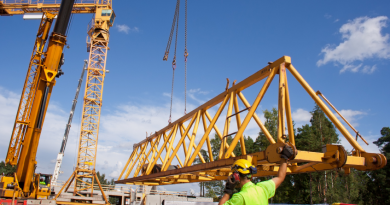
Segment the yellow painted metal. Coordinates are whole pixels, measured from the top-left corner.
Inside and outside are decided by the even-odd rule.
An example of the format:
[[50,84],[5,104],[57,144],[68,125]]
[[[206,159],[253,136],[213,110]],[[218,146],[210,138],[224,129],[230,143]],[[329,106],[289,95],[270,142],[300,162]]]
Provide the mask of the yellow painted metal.
[[[187,155],[187,149],[185,141],[185,137],[182,143],[184,154],[185,158]],[[183,126],[182,127],[181,125],[180,130],[181,135],[182,137],[185,130]]]
[[286,127],[285,124],[285,65],[283,64],[281,64],[279,70],[279,90],[278,88],[279,93],[278,98],[278,134],[277,136],[278,142],[285,142],[286,135],[285,132]]
[[233,92],[228,95],[229,97],[229,101],[227,113],[225,122],[224,127],[222,138],[222,145],[220,149],[219,155],[219,159],[222,159],[225,152],[225,148],[227,144],[227,136],[229,132],[229,130],[231,118],[228,117],[232,114],[234,94]]
[[[126,168],[129,164],[129,163],[133,163],[134,161],[132,160],[136,159],[134,157],[137,153],[137,152],[135,149],[134,152],[133,151],[130,157],[125,165]],[[124,173],[125,170],[122,170],[121,175],[120,173],[119,178],[121,178]],[[139,147],[135,148],[138,149],[138,148]]]
[[204,135],[201,140],[200,139],[199,145],[196,150],[195,150],[188,163],[187,162],[187,166],[190,166],[193,162],[194,161],[196,156],[199,152],[202,146],[206,139],[209,135],[212,129],[220,115],[222,111],[228,100],[229,95],[226,95],[226,96],[220,106],[217,112],[212,120],[209,125],[209,126],[206,131]]
[[[175,136],[176,134],[176,130],[177,132],[178,125],[175,125],[168,136],[164,141],[164,143],[161,148],[157,155],[157,156],[153,162],[152,162],[150,167],[146,170],[146,175],[150,174],[151,171],[156,164],[157,162],[158,157],[160,157],[162,152],[164,149],[168,141],[174,132]],[[188,133],[189,129],[188,130],[187,128],[186,133]],[[192,123],[194,119],[195,118],[193,118]]]
[[[255,121],[259,126],[260,128],[267,138],[268,141],[272,144],[276,143],[275,142],[275,141],[269,132],[263,124],[255,112],[253,115],[253,117]],[[245,106],[248,108],[250,107],[250,105],[244,96],[240,91],[238,94],[238,95]]]
[[[109,39],[109,30],[113,25],[115,17],[112,7],[112,0],[100,0],[94,2],[95,6],[93,14],[95,13],[94,18],[88,28],[88,36],[89,40],[87,43],[89,53],[89,57],[86,81],[85,93],[84,93],[82,114],[80,135],[77,162],[74,177],[69,183],[75,182],[83,184],[83,188],[74,185],[73,196],[83,196],[92,195],[93,193],[94,179],[96,179],[101,190],[106,204],[109,204],[97,177],[95,171],[97,149],[101,109],[103,100],[103,92],[105,75],[108,71],[106,69],[106,64]],[[81,192],[85,190],[90,193]],[[133,161],[132,166],[136,163]],[[140,153],[137,157],[141,157]],[[64,186],[68,186],[68,184],[64,184]],[[128,173],[126,173],[127,178]]]
[[286,114],[286,118],[288,131],[289,137],[289,142],[293,145],[295,145],[295,137],[293,124],[292,117],[290,102],[289,92],[288,87],[287,77],[286,72],[283,72],[285,84],[285,96]]
[[[209,155],[209,159],[210,161],[214,161],[212,150],[212,146],[211,145],[209,135],[206,140],[207,142],[208,151]],[[202,120],[205,133],[206,132],[207,126],[205,113],[202,113]]]
[[41,71],[40,66],[42,66],[45,45],[48,38],[50,29],[54,18],[53,14],[47,13],[46,18],[42,18],[38,31],[34,46],[30,60],[29,66],[26,77],[15,121],[5,162],[11,165],[17,165],[22,145],[28,146],[28,143],[23,143],[24,136],[29,126],[32,127],[35,125],[31,125],[32,117],[30,114],[32,107],[39,76]]
[[[135,170],[134,176],[137,176],[138,174],[141,170],[145,164],[151,151],[155,149],[150,149],[146,155],[144,154],[146,153],[142,153],[139,155],[142,155],[142,159],[140,161],[139,159],[139,164],[136,171]],[[159,138],[155,138],[153,143],[151,142],[149,142],[151,147],[154,147],[156,142],[160,139]],[[144,148],[145,150],[148,145],[147,143],[145,147],[144,145]],[[150,162],[148,159],[148,163],[150,164]]]
[[[213,129],[214,127],[214,129],[221,141],[222,141],[222,138],[223,136],[216,125],[214,123]],[[212,120],[210,115],[207,111],[206,109],[205,113],[207,118],[211,123]],[[225,144],[225,149],[229,148],[229,145],[227,144]],[[235,157],[234,153],[232,153],[232,156]],[[206,130],[205,131],[206,133]]]
[[[48,46],[48,50],[45,54],[43,51],[53,19],[60,8],[61,0],[45,0],[37,1],[29,0],[25,1],[11,0],[2,0],[0,3],[0,15],[17,15],[29,13],[45,13],[41,22],[26,79],[10,143],[10,148],[5,162],[14,165],[18,164],[17,176],[24,185],[23,191],[25,196],[30,196],[38,197],[43,194],[30,193],[30,187],[39,187],[36,185],[30,186],[34,178],[33,174],[36,164],[35,157],[39,141],[40,134],[52,89],[55,84],[55,77],[57,73],[57,66],[60,60],[63,48],[66,42],[66,37],[56,34],[52,34]],[[78,166],[83,166],[82,170],[78,167],[84,175],[76,174],[76,180],[81,181],[78,177],[83,176],[90,178],[94,171],[89,168],[95,166],[97,142],[98,128],[102,95],[107,51],[109,37],[108,32],[114,21],[115,15],[112,9],[112,0],[83,0],[75,4],[71,13],[94,13],[95,17],[93,23],[89,28],[90,42],[90,55],[88,71],[86,94],[84,100],[83,119],[83,123],[91,125],[86,129],[82,130],[80,141],[80,151],[93,155],[91,156],[84,156],[79,153]],[[46,96],[46,105],[40,105],[41,99]],[[38,111],[43,113],[41,119],[37,122]],[[45,56],[45,62],[41,61],[43,56]],[[91,137],[88,139],[82,139],[86,136]],[[75,186],[75,194],[78,194],[76,188]],[[44,110],[40,111],[41,106]]]
[[[289,92],[287,82],[286,67],[307,91],[317,104],[322,102],[292,66],[290,57],[284,56],[260,70],[253,75],[227,89],[219,95],[139,143],[134,145],[134,151],[131,156],[135,161],[145,153],[150,153],[151,148],[156,153],[158,145],[150,146],[149,150],[145,150],[149,142],[170,132],[165,138],[161,148],[157,155],[153,154],[147,169],[140,174],[135,174],[133,178],[121,177],[115,183],[121,183],[141,185],[162,185],[220,180],[225,180],[230,174],[230,168],[236,159],[250,159],[260,172],[254,176],[267,176],[276,175],[279,168],[280,158],[279,150],[285,146],[284,139],[286,135],[286,120],[289,137],[289,142],[291,146],[295,144],[292,122]],[[326,145],[326,153],[311,152],[297,149],[293,146],[294,153],[298,153],[288,166],[288,174],[295,174],[328,170],[336,168],[367,170],[375,170],[386,166],[386,158],[380,154],[360,152],[360,155],[348,156],[344,148],[339,145]],[[273,79],[279,73],[279,93],[278,97],[279,109],[278,141],[277,144],[256,114],[256,110],[264,96]],[[270,143],[266,150],[246,155],[243,134],[249,122],[253,118]],[[246,100],[242,92],[248,87],[265,78],[267,78],[252,105]],[[222,158],[214,161],[209,136],[213,129],[221,140],[221,146]],[[230,145],[225,140],[229,133],[230,119],[236,115],[238,131]],[[177,154],[182,147],[185,157],[184,165],[176,169],[167,170],[175,157],[181,162]],[[226,117],[222,119],[224,126],[223,135],[218,129],[216,122],[227,106]],[[204,134],[197,145],[193,142],[199,126],[203,126]],[[180,128],[180,140],[174,145],[171,134]],[[235,156],[233,151],[236,147],[239,140],[243,155]],[[203,147],[207,147],[207,156],[211,161],[205,162],[200,152]],[[248,110],[246,115],[240,110],[237,95]],[[124,168],[123,173],[131,173],[134,167],[129,165]],[[207,111],[219,104],[215,114],[211,116]],[[159,158],[161,162],[161,171],[154,168]],[[196,157],[201,158],[201,163],[193,164]],[[187,146],[185,142],[187,137],[191,141]],[[162,155],[162,149],[167,150],[166,155]],[[241,119],[241,115],[245,115],[243,123]],[[201,116],[203,122],[198,124]],[[183,125],[189,121],[187,128]],[[189,130],[194,131],[190,137]],[[331,120],[329,113],[324,111]],[[208,125],[206,118],[210,121]],[[160,145],[158,139],[156,144]],[[233,107],[235,111],[232,115]],[[175,147],[171,154],[173,146]],[[169,146],[166,144],[170,141]]]
[[[199,152],[198,155],[198,156],[202,162],[203,163],[205,163],[205,161],[203,157]],[[186,135],[189,140],[191,140],[191,138],[187,132],[187,135]],[[185,126],[182,124],[181,126],[183,129],[184,130],[185,130]],[[197,145],[193,144],[193,146],[196,150],[197,146]],[[184,140],[183,143],[185,142]]]
[[189,148],[188,148],[184,164],[187,166],[188,161],[189,157],[190,156],[192,152],[192,148],[194,144],[196,135],[198,128],[199,122],[201,115],[201,110],[199,110],[197,114],[196,119],[195,126],[194,126],[192,135],[190,139],[190,141]]
[[[169,148],[167,149],[166,150],[166,155],[162,164],[162,166],[161,170],[164,171],[168,168],[169,164],[167,167],[166,164],[166,163],[169,157],[173,144],[174,141],[176,136],[176,132],[178,128],[176,125],[174,133],[171,135],[169,144]],[[171,156],[173,157],[172,158],[176,155],[175,154]],[[165,136],[165,133],[164,134]]]
[[[47,197],[47,193],[43,193],[44,189],[38,190],[39,179],[35,178],[40,175],[34,175],[34,173],[37,162],[35,161],[40,137],[45,118],[46,111],[49,103],[52,90],[55,83],[54,77],[56,76],[59,63],[61,59],[62,50],[66,42],[66,37],[58,34],[52,33],[48,42],[48,48],[44,52],[44,47],[48,39],[50,28],[55,15],[47,12],[42,18],[39,27],[24,86],[18,109],[9,147],[6,158],[6,163],[12,165],[17,165],[17,169],[14,178],[13,184],[19,191],[12,190],[12,197],[26,197],[30,198]],[[4,196],[0,192],[0,197],[11,197],[9,196]]]
[[320,91],[317,91],[316,94],[321,96],[334,110],[350,127],[368,146],[369,144],[360,134],[348,121],[348,120],[345,119],[341,114],[327,99]]
[[279,70],[279,66],[277,67],[272,69],[271,72],[265,82],[263,86],[255,100],[248,112],[248,113],[243,122],[235,137],[234,137],[232,142],[224,157],[225,158],[229,158],[235,147],[238,141],[241,137],[249,122],[256,110],[265,93],[270,85],[275,75],[278,71]]
[[[61,4],[61,0],[26,0],[22,1],[18,0],[2,0],[0,3],[0,15],[22,15],[26,13],[42,13],[47,12],[58,13],[60,4]],[[100,6],[105,5],[111,4],[111,0],[83,0],[75,2],[72,13],[95,13],[97,8]]]
[[[240,112],[239,107],[238,101],[237,99],[237,95],[235,94],[233,95],[234,99],[233,98],[234,102],[234,107],[236,114],[236,118],[237,128],[238,130],[241,126],[241,120],[239,112]],[[242,155],[246,155],[246,151],[245,144],[244,136],[243,135],[240,139],[241,151]]]
[[318,97],[314,91],[302,77],[296,70],[292,64],[290,64],[287,68],[311,97],[324,112],[328,117],[334,124],[336,127],[343,135],[355,149],[361,152],[365,152],[365,151],[358,143],[354,138],[341,123],[320,98]]

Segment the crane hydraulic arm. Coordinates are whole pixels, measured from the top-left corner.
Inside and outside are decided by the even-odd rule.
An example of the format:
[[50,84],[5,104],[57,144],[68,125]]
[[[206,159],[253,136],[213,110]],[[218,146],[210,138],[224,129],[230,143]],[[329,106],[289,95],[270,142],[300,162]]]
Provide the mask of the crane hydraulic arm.
[[[35,161],[39,140],[43,125],[52,90],[56,82],[55,78],[59,74],[63,53],[63,48],[66,43],[66,34],[74,0],[62,0],[57,19],[54,29],[49,39],[48,44],[47,51],[43,53],[43,47],[46,43],[46,41],[51,24],[55,15],[48,13],[43,17],[34,49],[22,94],[6,158],[6,163],[12,165],[17,165],[17,170],[12,180],[6,177],[1,178],[1,182],[4,190],[0,193],[0,197],[12,197],[14,194],[18,197],[39,198],[42,193],[38,193],[39,175],[34,174],[37,162]],[[46,192],[43,197],[47,198],[50,192]],[[16,193],[12,190],[17,190]]]

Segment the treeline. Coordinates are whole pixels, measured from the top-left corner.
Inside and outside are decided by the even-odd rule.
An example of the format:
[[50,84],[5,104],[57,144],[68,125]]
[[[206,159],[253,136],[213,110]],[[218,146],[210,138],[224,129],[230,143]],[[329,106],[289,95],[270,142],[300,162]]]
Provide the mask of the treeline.
[[[365,172],[352,169],[350,174],[345,174],[343,169],[323,171],[291,175],[287,175],[285,180],[277,190],[275,196],[268,202],[273,203],[310,204],[326,203],[331,204],[337,202],[359,204],[390,204],[390,166],[388,163],[385,168],[378,170]],[[333,124],[319,107],[316,105],[311,113],[312,117],[310,123],[294,130],[297,149],[309,151],[322,152],[322,146],[328,144],[337,144],[341,142]],[[224,181],[200,182],[200,196],[213,197],[217,202],[223,193],[224,185]],[[265,150],[269,143],[264,134],[261,131],[255,140],[250,137],[244,137],[247,154]],[[265,120],[264,124],[276,142],[278,114],[274,107],[272,110],[265,110],[264,113]],[[384,127],[381,131],[381,137],[373,143],[378,146],[381,152],[389,159],[390,157],[390,127]],[[221,144],[219,136],[215,136],[210,140],[212,147],[213,157],[217,160]],[[254,183],[261,181],[270,179],[273,177],[259,177],[253,179]],[[236,156],[242,155],[239,144],[233,151]],[[207,162],[209,161],[207,151],[202,149],[201,152]],[[230,145],[232,137],[227,139]],[[198,158],[196,163],[201,163]]]

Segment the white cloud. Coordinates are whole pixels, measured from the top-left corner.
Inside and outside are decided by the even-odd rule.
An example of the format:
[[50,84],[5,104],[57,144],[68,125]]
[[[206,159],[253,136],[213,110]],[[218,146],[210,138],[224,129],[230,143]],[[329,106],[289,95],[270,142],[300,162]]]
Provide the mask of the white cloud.
[[292,118],[294,121],[295,122],[299,124],[302,123],[307,122],[307,124],[310,120],[312,116],[312,114],[308,111],[301,108],[298,109],[292,113]]
[[339,19],[337,19],[333,22],[335,23],[339,21]]
[[189,97],[190,98],[194,100],[200,104],[206,103],[205,102],[204,100],[201,100],[195,96],[198,95],[205,95],[209,93],[209,91],[203,91],[199,88],[197,89],[192,89],[188,90],[187,94]]
[[113,178],[118,178],[122,170],[123,166],[122,162],[120,161],[119,160],[115,166],[115,169],[108,175]]
[[[358,142],[365,151],[371,153],[380,153],[380,151],[378,147],[373,143],[375,141],[380,137],[382,136],[378,135],[365,135],[367,136],[362,135],[366,140],[369,144],[370,145],[366,145],[360,138],[358,138]],[[347,151],[351,151],[353,149],[352,145],[348,142],[346,138],[341,135],[339,135],[339,137],[341,141],[341,143]]]
[[123,32],[127,34],[130,32],[139,32],[139,28],[137,27],[130,28],[128,25],[124,24],[117,24],[116,27],[117,28],[119,32]]
[[[349,110],[341,110],[340,112],[343,117],[348,121],[349,121],[349,123],[355,127],[359,126],[359,122],[358,124],[357,120],[362,118],[363,116],[367,114],[367,113],[361,111],[353,110],[347,109]],[[336,116],[340,118],[338,114],[336,113],[334,113]],[[343,119],[342,122],[344,122]]]
[[365,73],[370,74],[374,72],[377,68],[376,65],[372,66],[367,66],[367,65],[363,67],[362,72]]
[[332,16],[330,14],[326,14],[323,16],[327,19],[330,19]]
[[324,54],[324,58],[317,61],[317,66],[321,66],[333,61],[337,65],[342,65],[343,67],[340,71],[340,73],[347,71],[356,72],[360,71],[364,73],[371,73],[375,71],[376,65],[362,68],[364,60],[376,58],[383,59],[390,59],[390,51],[389,34],[382,35],[381,30],[388,25],[386,25],[388,17],[384,16],[373,17],[375,18],[364,17],[360,17],[348,22],[341,27],[339,31],[342,35],[343,42],[336,46],[328,45],[322,49],[321,54]]

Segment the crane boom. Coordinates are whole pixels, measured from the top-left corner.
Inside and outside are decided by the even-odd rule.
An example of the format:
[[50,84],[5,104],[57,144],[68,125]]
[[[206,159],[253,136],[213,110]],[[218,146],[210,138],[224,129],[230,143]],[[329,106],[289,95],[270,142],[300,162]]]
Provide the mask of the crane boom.
[[0,193],[0,197],[9,197],[15,194],[19,197],[37,198],[40,195],[47,197],[49,193],[42,193],[42,187],[38,191],[39,174],[35,174],[36,163],[36,155],[47,108],[50,100],[51,93],[56,81],[55,78],[60,71],[63,47],[66,43],[66,33],[68,26],[70,16],[74,2],[74,0],[63,0],[61,3],[54,29],[48,41],[47,51],[43,53],[43,47],[46,42],[52,21],[55,15],[49,13],[43,16],[37,38],[22,94],[14,126],[6,159],[6,163],[13,165],[17,164],[17,169],[14,177],[10,182],[9,178],[0,178],[6,188],[14,186],[17,191],[4,191]]
[[80,79],[79,78],[78,85],[76,91],[75,97],[73,100],[72,106],[69,117],[68,122],[66,125],[65,131],[59,154],[58,154],[56,163],[54,171],[51,182],[51,186],[55,186],[57,182],[60,170],[62,163],[62,161],[64,154],[69,134],[74,113],[77,103],[77,101],[82,83],[84,75],[88,61],[86,60],[85,59]]

